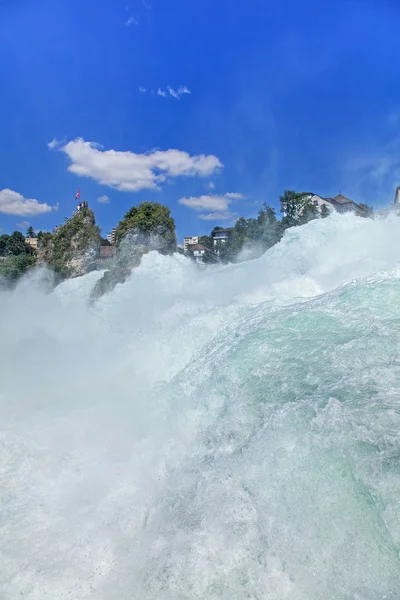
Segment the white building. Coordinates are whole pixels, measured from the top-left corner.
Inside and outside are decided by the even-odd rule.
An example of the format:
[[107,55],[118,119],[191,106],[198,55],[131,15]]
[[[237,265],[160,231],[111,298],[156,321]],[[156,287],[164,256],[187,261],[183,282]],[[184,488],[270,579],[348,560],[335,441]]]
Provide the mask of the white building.
[[230,234],[233,230],[233,228],[227,228],[225,229],[221,229],[213,231],[212,236],[214,247],[216,246],[218,242],[220,242],[225,243],[227,240]]
[[107,236],[107,240],[113,245],[115,244],[116,228],[113,228],[111,233],[108,233]]
[[[366,207],[356,203],[341,194],[339,194],[333,198],[328,197],[324,198],[316,194],[310,193],[302,193],[304,200],[310,200],[313,205],[320,211],[323,206],[326,206],[330,212],[337,212],[341,213],[352,212],[359,216],[365,214]],[[399,191],[399,201],[400,199],[400,189]],[[286,216],[285,212],[283,216]]]
[[184,252],[187,252],[189,244],[190,245],[194,245],[198,244],[199,240],[199,236],[191,236],[187,237],[184,237]]
[[335,210],[331,202],[327,199],[323,198],[318,195],[314,194],[310,194],[309,196],[311,201],[313,205],[320,209],[323,207],[321,206],[327,206],[328,209],[332,212]]
[[218,257],[217,253],[206,247],[200,244],[188,245],[188,253],[192,255],[193,260],[196,262],[218,262]]
[[33,248],[36,249],[37,247],[38,241],[36,237],[32,238],[30,237],[26,237],[25,240],[25,242]]

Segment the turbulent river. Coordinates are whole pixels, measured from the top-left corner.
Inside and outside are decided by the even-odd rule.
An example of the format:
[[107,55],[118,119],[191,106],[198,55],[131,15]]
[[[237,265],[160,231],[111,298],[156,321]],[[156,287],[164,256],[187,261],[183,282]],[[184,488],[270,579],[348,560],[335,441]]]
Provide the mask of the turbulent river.
[[181,256],[164,257],[150,252],[128,280],[92,305],[87,300],[101,272],[65,282],[50,292],[44,270],[28,276],[13,292],[0,292],[0,599],[13,600],[400,600],[400,219],[393,217],[375,221],[347,216],[333,216],[287,232],[282,242],[258,259],[232,266],[200,268]]

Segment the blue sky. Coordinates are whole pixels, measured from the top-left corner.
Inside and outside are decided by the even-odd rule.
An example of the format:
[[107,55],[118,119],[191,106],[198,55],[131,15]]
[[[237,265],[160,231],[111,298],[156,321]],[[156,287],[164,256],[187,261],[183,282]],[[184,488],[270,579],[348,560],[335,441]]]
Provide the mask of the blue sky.
[[237,216],[253,216],[264,200],[279,210],[279,195],[287,188],[330,196],[341,192],[355,200],[383,207],[392,200],[396,185],[400,185],[400,46],[398,42],[400,10],[392,0],[283,0],[279,3],[264,0],[127,0],[1,0],[0,9],[0,228],[6,232],[30,223],[37,229],[50,229],[72,213],[77,188],[93,209],[105,235],[131,206],[147,199],[168,204],[176,221],[178,236],[209,232],[214,225],[231,225]]

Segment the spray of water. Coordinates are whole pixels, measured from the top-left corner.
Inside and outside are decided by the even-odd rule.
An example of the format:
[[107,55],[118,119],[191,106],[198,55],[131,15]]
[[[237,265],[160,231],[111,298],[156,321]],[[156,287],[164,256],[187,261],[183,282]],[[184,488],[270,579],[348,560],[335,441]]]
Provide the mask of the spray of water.
[[44,271],[29,275],[15,290],[0,293],[0,597],[5,599],[154,600],[397,600],[400,596],[400,472],[398,464],[400,448],[400,270],[400,220],[394,217],[379,222],[338,215],[288,231],[281,243],[256,260],[241,264],[200,269],[180,255],[171,257],[149,252],[127,281],[93,303],[87,302],[101,271],[65,282],[52,291]]

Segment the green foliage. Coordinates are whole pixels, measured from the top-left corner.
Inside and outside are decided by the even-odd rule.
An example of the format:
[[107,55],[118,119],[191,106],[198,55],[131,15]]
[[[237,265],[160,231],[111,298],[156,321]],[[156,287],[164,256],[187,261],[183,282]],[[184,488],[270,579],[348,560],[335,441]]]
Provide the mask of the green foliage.
[[27,230],[27,237],[31,238],[35,238],[36,236],[35,237],[35,232],[32,226],[29,226]]
[[40,231],[39,232],[37,236],[38,242],[38,247],[40,247],[40,245],[43,245],[51,240],[52,240],[53,236],[50,232],[46,232]]
[[128,232],[137,234],[139,244],[146,245],[167,254],[175,251],[176,247],[175,225],[174,220],[171,216],[169,208],[158,203],[152,202],[143,202],[136,207],[132,207],[125,215],[124,219],[119,223],[116,232],[116,243],[118,247]]
[[214,245],[213,242],[212,237],[207,235],[204,235],[199,237],[199,244],[200,244],[212,250],[214,249]]
[[0,236],[0,256],[4,256],[2,257],[13,255],[13,256],[24,255],[34,255],[34,250],[25,241],[25,239],[22,233],[18,231],[15,231],[10,235],[5,234]]
[[15,281],[25,273],[36,265],[36,260],[34,256],[29,254],[25,254],[14,255],[10,255],[9,257],[0,260],[0,276],[10,281]]
[[308,194],[300,193],[291,190],[287,190],[280,197],[281,211],[284,215],[282,222],[284,229],[294,226],[303,224],[317,217],[318,213],[317,207],[314,206],[311,201]]
[[[260,255],[275,244],[281,237],[279,225],[274,209],[265,203],[258,214],[257,218],[252,218],[246,219],[242,217],[237,220],[233,230],[229,236],[226,242],[217,242],[216,249],[221,262],[235,262],[242,250],[249,249],[249,257]],[[219,230],[223,228],[215,228],[213,231]]]
[[321,218],[325,218],[329,216],[330,215],[330,211],[328,207],[325,204],[321,206],[320,213]]
[[10,237],[8,234],[4,234],[0,236],[0,256],[2,257],[7,256],[8,252],[8,242]]
[[298,225],[302,225],[308,223],[308,222],[317,218],[321,215],[320,214],[317,206],[313,205],[310,201],[306,202],[298,220]]

